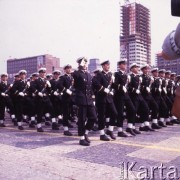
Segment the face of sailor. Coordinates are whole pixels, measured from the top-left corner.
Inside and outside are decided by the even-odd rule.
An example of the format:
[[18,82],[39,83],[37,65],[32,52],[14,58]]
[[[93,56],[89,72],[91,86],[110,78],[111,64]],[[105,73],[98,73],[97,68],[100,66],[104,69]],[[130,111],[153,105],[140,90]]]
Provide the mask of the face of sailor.
[[165,77],[165,73],[164,72],[160,72],[162,73],[159,73],[159,77],[165,78],[163,77]]
[[14,81],[16,81],[20,80],[19,76],[15,76],[17,77],[14,77]]
[[170,79],[170,74],[165,74],[165,78],[168,79]]
[[147,74],[145,75],[149,74],[149,68],[147,67],[142,69],[143,74]]
[[152,71],[152,76],[154,77],[158,77],[158,71],[154,71],[153,73]]
[[103,71],[108,72],[110,69],[110,64],[106,63],[108,64],[104,64],[103,67],[102,65]]
[[54,79],[58,79],[60,76],[60,74],[59,73],[55,73],[53,76]]
[[2,76],[1,79],[1,81],[7,81],[8,80],[8,76]]
[[118,66],[120,70],[125,71],[126,71],[127,67],[127,64],[125,63],[120,63],[122,64],[118,64],[120,65]]
[[72,68],[67,68],[63,71],[67,74],[71,74],[72,72]]
[[174,75],[170,77],[171,80],[175,80],[175,76]]
[[40,72],[39,75],[40,78],[45,78],[46,76],[46,72]]
[[25,80],[26,78],[26,74],[24,73],[22,74],[20,74],[20,78],[21,80]]
[[138,74],[139,72],[139,68],[140,67],[136,66],[131,69],[131,70],[134,74]]

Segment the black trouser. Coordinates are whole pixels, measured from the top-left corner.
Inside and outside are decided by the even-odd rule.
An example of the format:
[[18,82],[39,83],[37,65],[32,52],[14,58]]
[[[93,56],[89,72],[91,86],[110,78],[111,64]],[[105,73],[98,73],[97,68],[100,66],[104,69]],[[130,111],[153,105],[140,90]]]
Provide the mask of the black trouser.
[[135,107],[136,111],[140,116],[140,119],[142,123],[146,121],[149,121],[149,108],[147,104],[143,98],[141,94],[131,94],[130,96],[133,103]]
[[25,110],[25,114],[29,116],[30,117],[34,117],[36,114],[35,108],[36,109],[35,97],[27,96],[26,98],[25,96],[25,100],[26,108],[23,110]]
[[116,108],[114,104],[115,103],[97,103],[96,106],[97,106],[98,116],[98,128],[99,130],[103,130],[105,127],[105,121],[106,115],[107,113],[110,118],[110,120],[109,125],[111,126],[115,126],[116,124],[117,115],[118,115]]
[[4,120],[5,116],[5,99],[0,98],[0,120]]
[[173,104],[172,100],[166,95],[167,96],[163,96],[163,98],[165,101],[168,108],[168,112],[169,116],[172,116],[171,112]]
[[134,123],[135,121],[136,115],[136,111],[134,106],[128,94],[124,95],[118,96],[116,96],[114,98],[115,105],[118,113],[117,122],[117,127],[123,127],[124,113],[124,106],[126,106],[126,114],[128,121],[128,123]]
[[[56,96],[52,95],[51,97],[51,101],[53,106],[54,114],[55,117],[59,117],[57,116],[62,115],[62,101],[59,96]],[[63,105],[64,107],[64,104]]]
[[41,123],[42,122],[42,118],[44,114],[44,113],[47,109],[50,114],[53,119],[55,117],[53,111],[53,107],[51,102],[48,96],[44,96],[46,97],[37,97],[37,123]]
[[71,105],[72,107],[71,102],[64,102],[63,105],[63,126],[68,126],[69,122],[68,122],[70,118],[71,114]]
[[5,102],[5,106],[8,108],[11,115],[14,114],[15,114],[15,109],[12,101],[10,97],[8,96],[4,97],[5,99],[4,98]]
[[148,105],[149,109],[152,111],[151,114],[151,119],[157,119],[158,118],[159,108],[158,104],[157,103],[151,94],[145,94],[147,95],[143,95],[143,97]]
[[24,97],[18,96],[16,97],[15,97],[14,101],[15,113],[16,111],[15,115],[16,113],[17,122],[21,122],[22,120],[23,113],[24,101]]
[[83,136],[85,134],[85,130],[91,130],[93,128],[95,120],[96,120],[96,114],[95,107],[91,105],[90,106],[86,105],[88,106],[78,106],[78,134],[79,136]]
[[155,100],[158,105],[159,109],[159,117],[162,118],[168,118],[169,117],[168,108],[165,101],[161,96],[162,95],[155,95],[153,96]]

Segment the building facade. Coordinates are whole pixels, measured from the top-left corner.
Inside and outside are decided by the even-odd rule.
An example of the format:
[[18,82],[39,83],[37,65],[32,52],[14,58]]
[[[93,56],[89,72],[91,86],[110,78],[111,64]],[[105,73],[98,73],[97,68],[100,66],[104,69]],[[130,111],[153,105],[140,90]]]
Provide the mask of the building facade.
[[163,69],[170,70],[173,72],[178,73],[176,74],[180,75],[180,59],[174,60],[165,60],[159,52],[157,55],[156,53],[156,59],[155,61],[156,65],[159,69]]
[[151,47],[150,26],[150,13],[149,9],[138,3],[134,2],[135,3],[125,3],[127,4],[121,6],[120,9],[120,58],[123,59],[127,59],[128,68],[130,64],[135,63],[136,63],[141,66],[143,64],[147,63],[151,65]]
[[53,55],[46,54],[45,55],[41,55],[37,56],[23,58],[17,59],[8,59],[7,62],[7,72],[9,75],[9,81],[12,82],[13,80],[14,75],[20,71],[18,70],[22,70],[23,69],[27,71],[27,77],[29,77],[32,73],[37,72],[39,68],[44,67],[47,69],[47,73],[52,73],[52,71],[53,71],[60,68],[60,59],[52,56]]
[[100,69],[101,68],[100,61],[99,59],[95,58],[94,59],[90,59],[89,62],[88,67],[88,71],[92,74],[94,70],[99,68]]

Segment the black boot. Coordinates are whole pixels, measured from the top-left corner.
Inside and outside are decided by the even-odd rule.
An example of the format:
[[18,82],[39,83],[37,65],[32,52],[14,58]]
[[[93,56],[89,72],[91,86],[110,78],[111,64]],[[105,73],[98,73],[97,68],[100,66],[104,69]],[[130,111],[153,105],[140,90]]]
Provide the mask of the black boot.
[[80,140],[79,143],[80,145],[85,146],[89,146],[90,144],[84,139],[82,140]]
[[100,135],[100,140],[105,141],[110,141],[110,139],[104,134],[105,135]]
[[158,124],[154,123],[153,122],[151,126],[153,130],[154,129],[161,129],[161,128]]
[[115,141],[116,138],[113,132],[114,131],[107,130],[106,133],[108,135],[112,138],[110,139],[114,139]]
[[141,134],[141,132],[135,129],[133,129],[134,133],[137,134]]
[[85,136],[85,140],[89,143],[91,143],[91,142],[87,134],[83,135]]
[[44,132],[44,129],[43,131],[42,127],[38,128],[37,127],[37,132]]
[[52,130],[59,130],[59,127],[57,123],[55,122],[53,123],[52,124]]
[[118,137],[128,137],[127,133],[126,135],[122,130],[122,132],[118,132]]
[[67,136],[72,136],[73,135],[70,131],[66,130],[68,131],[64,131],[64,135]]
[[132,136],[136,136],[136,135],[132,128],[126,128],[126,132],[130,133]]
[[162,127],[167,127],[162,121],[158,121],[158,125]]
[[25,129],[21,126],[18,126],[19,131],[20,130],[24,130]]

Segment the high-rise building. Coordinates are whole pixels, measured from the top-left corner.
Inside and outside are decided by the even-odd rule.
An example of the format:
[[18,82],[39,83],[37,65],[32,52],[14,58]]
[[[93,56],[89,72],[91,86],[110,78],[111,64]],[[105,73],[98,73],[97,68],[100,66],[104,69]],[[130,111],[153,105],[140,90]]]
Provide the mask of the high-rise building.
[[32,73],[37,72],[39,68],[44,67],[47,69],[47,73],[52,73],[55,69],[59,69],[60,65],[60,59],[52,56],[53,55],[46,54],[44,55],[35,56],[31,57],[27,57],[18,59],[8,59],[7,62],[7,72],[9,75],[9,81],[12,82],[13,80],[14,75],[20,71],[18,70],[22,70],[23,69],[27,71],[27,76],[29,77]]
[[128,0],[126,4],[120,7],[120,23],[121,21],[120,28],[121,32],[120,33],[120,57],[121,59],[125,59],[127,60],[127,64],[128,66],[131,64],[136,62],[139,66],[146,63],[151,64],[151,47],[150,26],[150,13],[149,9],[140,4],[135,2],[133,3],[128,3]]
[[101,68],[100,61],[99,59],[95,58],[94,59],[90,59],[89,61],[88,70],[90,73],[93,73],[94,70],[100,68]]
[[162,69],[171,70],[171,71],[176,73],[180,75],[180,59],[174,60],[166,60],[162,57],[161,53],[157,53],[156,56],[156,61],[155,59],[156,66],[160,69]]

